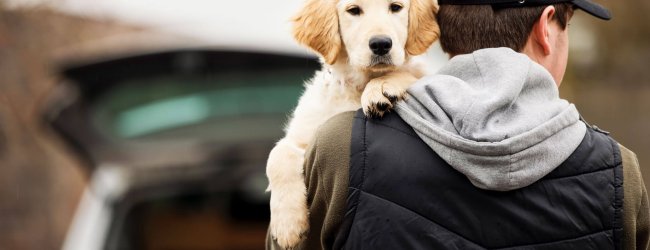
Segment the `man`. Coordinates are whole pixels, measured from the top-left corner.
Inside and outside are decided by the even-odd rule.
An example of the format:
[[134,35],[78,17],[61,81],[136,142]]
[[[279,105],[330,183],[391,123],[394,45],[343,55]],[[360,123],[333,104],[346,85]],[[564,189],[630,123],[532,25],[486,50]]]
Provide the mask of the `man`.
[[[304,249],[647,249],[650,220],[647,195],[635,154],[617,143],[605,132],[582,121],[575,106],[559,98],[558,89],[565,72],[568,54],[568,23],[577,8],[602,19],[609,19],[609,11],[587,0],[440,0],[438,19],[443,50],[452,58],[437,74],[421,79],[409,89],[407,98],[396,105],[395,112],[378,119],[365,118],[361,112],[339,114],[321,127],[306,156],[305,171],[310,212],[310,230],[298,248]],[[269,238],[267,248],[277,248]]]

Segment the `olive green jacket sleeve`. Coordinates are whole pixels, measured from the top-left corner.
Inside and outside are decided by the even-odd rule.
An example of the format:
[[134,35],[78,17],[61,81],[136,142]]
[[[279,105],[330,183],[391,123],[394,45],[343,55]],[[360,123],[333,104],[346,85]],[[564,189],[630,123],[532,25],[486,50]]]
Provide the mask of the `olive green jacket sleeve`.
[[[350,145],[354,112],[346,112],[335,116],[321,126],[315,136],[314,140],[306,151],[304,169],[304,173],[307,190],[307,196],[309,212],[309,225],[310,229],[306,234],[301,243],[295,249],[331,249],[339,226],[345,214],[346,201],[348,192],[349,174]],[[271,238],[267,232],[266,249],[282,249]]]
[[[305,235],[302,242],[295,249],[331,249],[339,226],[344,218],[348,190],[349,176],[350,144],[354,112],[346,112],[333,117],[320,128],[306,153],[304,169],[308,200],[310,229]],[[624,198],[623,219],[624,249],[628,250],[643,249],[648,249],[650,237],[650,209],[647,194],[636,155],[627,148],[620,146],[623,163],[624,181]],[[267,249],[282,249],[267,235]]]
[[631,151],[619,144],[622,157],[624,177],[624,200],[623,217],[624,223],[623,227],[624,237],[624,249],[648,249],[650,234],[649,228],[650,224],[650,210],[648,202],[648,198],[646,188],[641,173],[638,161],[636,155]]

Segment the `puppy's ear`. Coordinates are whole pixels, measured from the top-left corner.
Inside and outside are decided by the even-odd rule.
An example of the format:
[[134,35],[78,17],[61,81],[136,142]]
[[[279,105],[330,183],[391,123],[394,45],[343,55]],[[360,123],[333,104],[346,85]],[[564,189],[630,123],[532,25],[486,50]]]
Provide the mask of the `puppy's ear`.
[[412,0],[410,5],[409,14],[409,19],[408,36],[406,46],[406,51],[411,55],[418,55],[426,52],[426,51],[439,37],[439,28],[435,16],[437,14],[438,8],[434,0]]
[[309,0],[303,8],[293,19],[293,35],[298,42],[311,48],[322,56],[327,64],[333,64],[336,60],[342,45],[342,42],[339,33],[338,17],[336,9],[336,1],[330,0]]

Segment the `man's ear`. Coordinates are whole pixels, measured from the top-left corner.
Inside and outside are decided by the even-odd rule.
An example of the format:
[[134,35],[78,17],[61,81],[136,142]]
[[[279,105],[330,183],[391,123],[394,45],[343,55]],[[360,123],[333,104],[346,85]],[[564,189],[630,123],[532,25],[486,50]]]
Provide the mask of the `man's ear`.
[[547,6],[543,11],[539,18],[533,27],[533,31],[534,40],[542,49],[545,55],[549,55],[552,51],[552,47],[550,39],[550,27],[552,19],[555,14],[555,8],[552,6]]
[[418,55],[426,52],[426,51],[439,37],[440,31],[435,16],[438,10],[438,7],[433,0],[412,0],[410,4],[409,14],[408,35],[406,46],[406,50],[409,55]]
[[309,0],[303,8],[293,19],[293,34],[295,39],[300,43],[314,50],[322,56],[327,64],[333,64],[337,59],[342,43],[339,32],[338,17],[336,9],[336,1],[328,0]]

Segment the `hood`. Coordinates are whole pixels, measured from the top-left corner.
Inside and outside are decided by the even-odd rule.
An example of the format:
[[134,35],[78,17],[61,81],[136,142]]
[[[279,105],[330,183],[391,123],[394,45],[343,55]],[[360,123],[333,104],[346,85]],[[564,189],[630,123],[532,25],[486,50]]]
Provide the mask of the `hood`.
[[525,55],[506,48],[476,50],[473,54],[455,56],[436,74],[421,79],[408,90],[407,98],[396,105],[395,110],[435,152],[456,170],[464,174],[477,187],[488,190],[507,191],[525,187],[537,181],[552,171],[569,157],[582,141],[586,131],[586,125],[582,122],[575,106],[559,97],[558,89],[550,73]]

